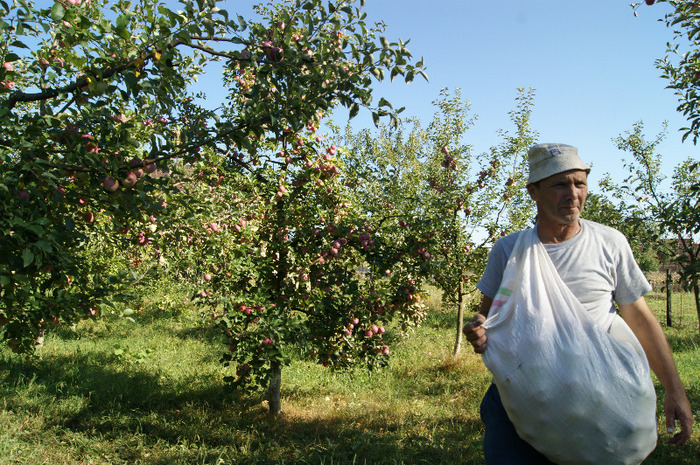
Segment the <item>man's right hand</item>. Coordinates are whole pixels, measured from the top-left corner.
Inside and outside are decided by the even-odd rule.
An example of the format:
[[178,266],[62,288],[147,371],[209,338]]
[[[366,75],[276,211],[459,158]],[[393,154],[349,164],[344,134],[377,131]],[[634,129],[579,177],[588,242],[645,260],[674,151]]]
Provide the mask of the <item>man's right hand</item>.
[[474,351],[479,354],[483,354],[487,347],[487,339],[485,330],[482,326],[486,318],[482,313],[478,313],[463,327],[463,332],[470,344],[474,347]]

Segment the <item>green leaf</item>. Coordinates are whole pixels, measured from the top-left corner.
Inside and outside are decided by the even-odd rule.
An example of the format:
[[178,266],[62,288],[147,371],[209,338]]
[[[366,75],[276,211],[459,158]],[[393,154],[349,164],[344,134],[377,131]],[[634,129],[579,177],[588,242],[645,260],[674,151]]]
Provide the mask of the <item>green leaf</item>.
[[57,2],[55,2],[51,10],[51,17],[53,21],[61,21],[65,15],[65,9],[64,7],[61,3]]
[[32,251],[28,249],[24,249],[22,253],[23,265],[25,268],[33,262],[35,257],[33,252]]
[[394,129],[397,129],[398,127],[399,121],[395,114],[391,114],[390,117],[390,127]]
[[355,102],[350,106],[349,113],[349,118],[351,119],[355,117],[359,112],[359,104],[356,102]]
[[49,243],[43,240],[40,240],[35,243],[35,245],[45,252],[48,253],[52,252],[53,248]]
[[44,230],[41,226],[35,225],[28,225],[27,228],[30,231],[39,236],[41,236],[44,234]]
[[130,32],[126,29],[125,28],[121,28],[116,30],[117,33],[122,39],[127,40],[131,40],[132,36]]
[[28,49],[30,48],[25,44],[22,42],[18,40],[14,40],[10,45],[14,47]]
[[117,29],[122,29],[126,27],[129,23],[131,18],[127,15],[123,14],[117,18],[116,25]]

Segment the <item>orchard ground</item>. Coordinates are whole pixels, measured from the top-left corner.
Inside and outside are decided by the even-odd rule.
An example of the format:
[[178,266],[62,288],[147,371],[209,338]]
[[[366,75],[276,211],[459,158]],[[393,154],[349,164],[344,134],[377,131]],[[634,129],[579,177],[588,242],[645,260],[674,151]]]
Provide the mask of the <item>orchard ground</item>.
[[[4,348],[0,353],[0,464],[365,464],[482,464],[481,442],[482,430],[477,407],[491,378],[478,357],[466,346],[457,358],[451,355],[455,315],[441,308],[439,296],[432,293],[427,321],[409,338],[393,341],[391,364],[381,372],[371,374],[361,371],[335,374],[300,357],[283,371],[283,416],[271,417],[262,397],[241,396],[227,391],[222,379],[220,333],[210,321],[204,326],[196,308],[182,304],[182,290],[170,283],[131,309],[122,308],[96,321],[84,321],[72,329],[64,327],[49,334],[32,363]],[[665,328],[693,407],[700,405],[700,340],[691,294],[674,292],[674,328]],[[660,430],[659,446],[644,464],[695,464],[700,443],[697,431],[688,446],[679,450],[666,444],[667,435]],[[648,299],[660,321],[665,322],[665,294],[654,292]],[[659,390],[659,412],[663,392]]]

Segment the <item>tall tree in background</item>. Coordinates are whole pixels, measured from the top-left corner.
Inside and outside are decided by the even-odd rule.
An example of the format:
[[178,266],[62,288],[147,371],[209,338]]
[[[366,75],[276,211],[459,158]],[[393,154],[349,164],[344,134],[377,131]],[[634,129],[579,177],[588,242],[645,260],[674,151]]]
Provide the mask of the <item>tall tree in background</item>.
[[685,288],[693,291],[697,311],[700,317],[700,249],[697,245],[700,238],[700,204],[698,195],[700,183],[700,171],[693,159],[675,166],[670,189],[665,189],[662,184],[665,178],[660,172],[662,157],[656,153],[656,148],[665,136],[665,129],[651,141],[646,140],[643,131],[643,125],[640,121],[634,125],[633,130],[617,137],[616,142],[619,149],[630,153],[632,158],[623,162],[628,175],[621,184],[613,182],[610,175],[606,175],[600,183],[603,190],[612,194],[614,199],[618,200],[623,211],[630,211],[633,218],[638,218],[645,224],[656,224],[660,239],[658,243],[667,249],[666,253],[680,265],[680,279]]
[[404,245],[418,261],[423,271],[442,292],[443,302],[456,308],[457,323],[454,354],[460,351],[463,319],[470,296],[474,295],[476,281],[483,271],[490,246],[501,236],[525,226],[533,220],[533,207],[524,189],[526,152],[537,136],[530,127],[530,112],[534,92],[520,90],[516,99],[517,107],[510,114],[515,132],[500,131],[502,143],[481,154],[475,154],[466,141],[473,117],[469,115],[469,103],[462,99],[459,89],[453,95],[444,89],[435,103],[436,112],[429,126],[423,129],[418,121],[413,120],[409,130],[402,124],[396,132],[383,125],[376,137],[366,130],[346,137],[347,165],[354,178],[354,183],[365,208],[371,217],[379,217],[395,225],[392,241]]

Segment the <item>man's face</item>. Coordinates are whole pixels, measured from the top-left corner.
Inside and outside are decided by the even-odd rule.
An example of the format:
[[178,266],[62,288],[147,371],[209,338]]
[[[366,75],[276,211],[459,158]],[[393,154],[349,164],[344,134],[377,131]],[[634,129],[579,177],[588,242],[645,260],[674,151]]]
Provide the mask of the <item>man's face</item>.
[[553,225],[567,225],[576,222],[579,218],[583,208],[587,194],[587,173],[583,170],[571,170],[551,176],[540,181],[538,188],[533,184],[526,186],[532,199],[536,202],[538,211],[538,218],[541,223]]

